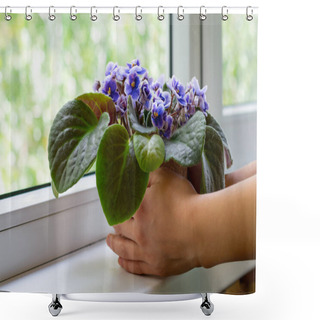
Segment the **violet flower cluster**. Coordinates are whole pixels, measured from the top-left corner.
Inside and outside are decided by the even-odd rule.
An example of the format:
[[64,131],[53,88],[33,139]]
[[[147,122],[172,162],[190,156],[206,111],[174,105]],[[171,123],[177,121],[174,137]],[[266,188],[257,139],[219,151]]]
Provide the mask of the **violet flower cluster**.
[[162,75],[156,82],[149,76],[147,70],[141,66],[139,60],[136,59],[124,66],[118,66],[118,63],[109,62],[106,68],[105,78],[102,82],[96,81],[93,86],[94,92],[101,92],[111,98],[115,104],[118,118],[121,123],[129,130],[129,126],[127,114],[127,106],[128,96],[132,96],[133,105],[140,124],[147,127],[152,126],[158,128],[158,133],[163,137],[169,139],[175,130],[185,124],[193,115],[197,110],[201,110],[207,116],[208,105],[205,94],[207,87],[200,89],[198,81],[195,77],[185,86],[174,76],[165,83]]

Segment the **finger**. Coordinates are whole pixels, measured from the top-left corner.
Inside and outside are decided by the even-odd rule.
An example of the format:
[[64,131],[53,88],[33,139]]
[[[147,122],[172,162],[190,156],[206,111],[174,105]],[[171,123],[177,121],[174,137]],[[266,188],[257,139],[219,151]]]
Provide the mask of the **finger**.
[[161,180],[161,173],[163,170],[162,168],[158,168],[158,169],[149,173],[149,175],[148,188],[157,183]]
[[135,230],[134,223],[134,219],[132,218],[120,224],[113,226],[116,233],[134,241],[135,241],[135,235],[134,228]]
[[141,236],[141,235],[145,233],[144,231],[148,223],[149,219],[148,213],[150,209],[151,208],[149,207],[154,205],[154,192],[156,192],[156,190],[149,188],[147,188],[145,192],[144,197],[138,209],[135,213],[133,217],[134,217],[133,229],[134,235],[134,241],[138,243]]
[[106,241],[108,245],[114,253],[115,253],[120,257],[131,260],[141,260],[143,256],[140,247],[133,241],[122,236],[118,235],[109,234],[107,237]]
[[143,261],[130,260],[119,257],[118,261],[119,265],[127,271],[134,274],[141,274],[139,275],[146,274],[144,275],[150,274],[148,275],[153,274],[150,265]]

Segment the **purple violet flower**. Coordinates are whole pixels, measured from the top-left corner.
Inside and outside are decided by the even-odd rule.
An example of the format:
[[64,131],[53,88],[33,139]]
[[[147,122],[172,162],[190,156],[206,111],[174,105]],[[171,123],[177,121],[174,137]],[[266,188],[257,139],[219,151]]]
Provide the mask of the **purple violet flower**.
[[158,89],[155,94],[154,99],[155,102],[157,99],[161,99],[163,102],[165,109],[169,108],[169,107],[171,103],[171,98],[170,93],[166,91],[162,91],[162,89]]
[[172,132],[172,127],[173,119],[171,115],[169,115],[166,117],[166,121],[164,126],[163,135],[165,138],[170,139]]
[[127,95],[131,95],[133,100],[136,100],[139,96],[139,89],[140,79],[135,72],[131,73],[130,73],[126,80],[125,85],[125,92]]
[[116,74],[116,78],[118,81],[122,81],[126,79],[127,78],[129,74],[129,70],[127,68],[123,67],[119,67],[118,69],[117,67]]
[[148,76],[148,72],[145,72],[142,78],[142,81],[146,80],[148,82],[149,86],[151,86],[153,82],[153,78],[152,78]]
[[209,107],[207,101],[205,100],[205,96],[203,97],[204,96],[199,96],[198,101],[198,105],[201,110],[205,115],[206,116],[207,116],[207,112],[205,111],[207,111]]
[[103,83],[102,89],[102,93],[111,97],[114,102],[116,102],[117,101],[119,97],[119,93],[116,91],[117,87],[117,84],[115,80],[110,75],[106,77]]
[[110,76],[108,75],[115,76],[117,69],[118,68],[117,63],[109,62],[107,65],[105,73],[105,76]]
[[146,69],[140,66],[140,63],[138,59],[134,59],[131,63],[127,63],[127,65],[129,69],[130,73],[133,72],[135,72],[139,74],[140,75],[144,74],[146,71]]
[[151,89],[155,91],[157,91],[160,87],[162,90],[164,83],[164,75],[161,75],[156,82],[155,82],[151,85]]
[[194,95],[192,91],[191,91],[187,94],[186,95],[186,103],[187,103],[185,108],[186,110],[186,114],[187,114],[189,118],[194,114],[196,110],[196,106],[194,102]]
[[195,95],[200,96],[205,96],[205,92],[207,91],[207,86],[206,86],[202,89],[201,90],[198,82],[198,81],[194,76],[192,79],[192,86],[194,90],[195,94]]
[[161,100],[157,100],[157,101],[153,103],[152,108],[151,119],[154,126],[160,129],[162,129],[164,125],[164,123],[166,119],[166,114],[165,109]]
[[193,91],[197,98],[196,100],[196,104],[207,117],[207,111],[209,107],[207,102],[206,99],[205,93],[207,89],[207,86],[201,89],[200,88],[198,81],[194,76],[192,79],[192,83]]
[[184,98],[185,93],[185,89],[183,85],[173,76],[167,83],[168,88],[174,93],[179,103],[183,106],[187,105],[186,104],[186,102]]
[[145,78],[142,83],[140,89],[140,101],[146,110],[149,110],[150,108],[150,101],[152,97],[149,86],[148,82]]
[[122,118],[123,117],[127,110],[127,99],[125,95],[123,94],[122,93],[118,100],[116,104],[116,111],[121,113]]

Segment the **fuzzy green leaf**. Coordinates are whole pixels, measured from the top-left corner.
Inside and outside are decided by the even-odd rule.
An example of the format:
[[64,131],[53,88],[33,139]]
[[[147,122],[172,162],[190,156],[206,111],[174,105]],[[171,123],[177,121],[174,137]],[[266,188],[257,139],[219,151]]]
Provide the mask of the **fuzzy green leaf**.
[[202,168],[202,176],[201,180],[200,193],[208,193],[212,192],[217,191],[225,187],[224,167],[224,148],[222,140],[220,136],[215,129],[209,126],[206,126],[206,132],[205,143],[201,158]]
[[97,155],[96,170],[96,182],[101,204],[109,225],[113,225],[121,223],[131,218],[141,204],[148,182],[149,174],[141,170],[135,156],[132,139],[129,142],[129,136],[125,128],[118,124],[114,124],[107,129],[101,140]]
[[189,121],[183,126],[176,130],[170,139],[168,140],[165,139],[165,151],[166,149],[165,162],[166,162],[172,159],[178,163],[183,166],[189,167],[195,165],[200,162],[205,136],[205,127],[206,127],[204,114],[200,111],[197,111]]
[[138,162],[141,169],[146,172],[150,172],[155,170],[160,167],[164,160],[165,154],[165,146],[163,141],[161,137],[156,134],[151,136],[139,134],[138,132],[133,135],[133,141],[135,154]]
[[226,159],[226,167],[229,168],[230,168],[233,162],[230,149],[228,145],[228,143],[224,133],[222,129],[218,123],[210,113],[209,112],[206,118],[206,124],[211,127],[215,129],[215,130],[219,135],[222,141],[224,147],[224,151]]
[[101,116],[105,111],[109,114],[110,120],[110,125],[117,122],[116,113],[116,109],[113,100],[109,97],[104,94],[100,93],[87,93],[77,97],[76,100],[79,100],[83,102],[89,106],[96,116],[98,120],[99,120]]
[[56,199],[59,198],[59,193],[56,188],[53,181],[51,181],[52,190],[54,195]]
[[95,160],[98,148],[101,138],[107,127],[110,119],[108,113],[102,113],[99,121],[92,110],[86,104],[79,100],[72,100],[65,104],[56,116],[52,125],[49,136],[48,150],[49,164],[52,180],[57,192],[62,193],[74,185],[84,174],[91,166]]
[[147,127],[140,124],[137,118],[136,113],[133,106],[132,97],[130,96],[128,96],[127,108],[128,110],[128,116],[130,124],[131,129],[140,133],[147,133],[147,134],[156,132],[156,128],[152,126],[151,127]]

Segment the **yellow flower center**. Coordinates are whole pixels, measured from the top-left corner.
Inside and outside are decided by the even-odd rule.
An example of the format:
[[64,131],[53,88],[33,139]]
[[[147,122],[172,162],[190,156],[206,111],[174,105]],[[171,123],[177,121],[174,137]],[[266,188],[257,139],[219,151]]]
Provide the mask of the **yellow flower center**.
[[135,85],[135,81],[134,80],[131,84],[131,85],[134,89]]
[[156,112],[154,112],[154,116],[155,118],[158,117],[158,113]]
[[178,89],[176,91],[179,95],[179,89]]
[[111,93],[111,87],[109,87],[108,92],[109,96]]

